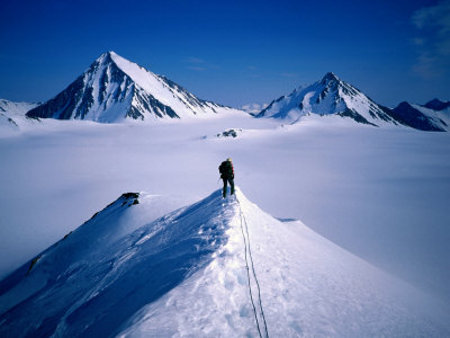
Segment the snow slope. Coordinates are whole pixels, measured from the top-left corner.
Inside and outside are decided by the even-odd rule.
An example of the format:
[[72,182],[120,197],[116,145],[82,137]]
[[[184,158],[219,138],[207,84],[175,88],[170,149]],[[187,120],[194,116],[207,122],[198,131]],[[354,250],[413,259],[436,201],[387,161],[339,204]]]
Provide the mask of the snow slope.
[[23,116],[30,110],[38,105],[38,103],[18,102],[11,101],[3,99],[0,99],[0,112],[6,114],[11,117],[18,116]]
[[108,123],[122,121],[127,118],[138,119],[185,118],[192,117],[210,117],[220,113],[224,113],[236,110],[207,101],[201,100],[164,76],[157,75],[111,51],[101,55],[88,69],[64,90],[52,99],[28,112],[26,116],[44,118],[89,120]]
[[287,96],[283,96],[273,101],[256,116],[259,117],[268,117],[280,119],[289,122],[296,122],[306,115],[312,114],[325,115],[337,115],[352,119],[357,122],[377,126],[398,125],[399,123],[391,116],[388,108],[379,105],[353,86],[339,79],[335,74],[330,72],[325,75],[321,80],[311,85],[304,87],[299,87]]
[[[423,106],[406,102],[402,102],[392,110],[392,115],[398,120],[419,130],[432,131],[450,131],[450,110],[444,108],[440,110],[436,110]],[[436,101],[430,101],[427,105],[435,107],[433,104],[437,105]]]
[[24,116],[28,111],[38,105],[37,103],[19,102],[15,102],[3,99],[0,99],[0,136],[6,136],[12,133],[19,131],[21,126],[25,124],[29,124],[31,122]]
[[[179,206],[180,200],[145,194],[141,196],[136,193],[126,193],[95,215],[76,230],[67,234],[59,241],[0,282],[0,336],[17,337],[32,334],[36,336],[47,336],[56,329],[56,325],[64,324],[62,320],[80,307],[83,309],[95,295],[96,291],[105,288],[119,276],[120,266],[126,261],[126,257],[133,256],[133,251],[123,252],[123,256],[114,258],[114,254],[121,255],[117,251],[126,247],[118,244],[137,229]],[[32,317],[23,314],[31,310],[36,314]],[[136,278],[133,272],[126,278]],[[84,320],[96,320],[95,316]],[[127,285],[118,285],[122,289]],[[143,293],[136,296],[143,297]]]
[[19,129],[19,127],[16,121],[7,115],[3,113],[0,112],[0,134],[5,135],[12,131],[18,131]]
[[179,209],[154,220],[163,209],[153,206],[155,196],[131,193],[125,194],[66,237],[42,253],[34,264],[26,264],[0,283],[0,333],[2,337],[33,336],[188,336],[204,337],[259,336],[287,337],[294,336],[444,336],[450,334],[450,325],[432,310],[434,301],[406,284],[392,278],[319,236],[298,221],[282,222],[265,213],[245,197],[238,188],[236,197],[222,199],[220,189],[193,205]]

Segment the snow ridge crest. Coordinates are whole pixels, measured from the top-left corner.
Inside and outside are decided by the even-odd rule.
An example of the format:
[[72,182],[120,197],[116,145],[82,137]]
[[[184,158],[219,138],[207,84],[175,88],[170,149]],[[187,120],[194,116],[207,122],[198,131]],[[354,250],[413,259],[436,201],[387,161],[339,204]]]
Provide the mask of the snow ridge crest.
[[[168,202],[159,203],[162,197],[140,193],[126,193],[82,225],[0,282],[0,336],[234,336],[293,336],[304,335],[375,336],[381,332],[393,336],[448,336],[448,325],[438,325],[403,303],[405,296],[417,295],[414,291],[316,234],[298,221],[278,221],[248,200],[240,190],[236,188],[236,195],[223,199],[221,190],[217,190],[199,202],[170,211],[159,209]],[[395,287],[405,293],[399,298],[388,291]],[[420,308],[424,304],[419,294]]]

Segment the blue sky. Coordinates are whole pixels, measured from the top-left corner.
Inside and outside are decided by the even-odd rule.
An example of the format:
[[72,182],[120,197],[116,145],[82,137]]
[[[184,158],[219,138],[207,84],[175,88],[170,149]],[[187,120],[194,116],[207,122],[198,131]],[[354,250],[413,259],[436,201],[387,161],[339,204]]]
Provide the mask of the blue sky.
[[423,103],[435,97],[450,100],[450,1],[401,0],[397,1],[263,1],[133,1],[40,0],[36,1],[1,1],[0,6],[0,97],[17,101],[45,101],[64,89],[102,53],[111,50],[155,72],[166,76],[202,98],[233,106],[239,106],[249,103],[267,103],[301,85],[319,80],[326,72],[332,71],[364,92],[379,103],[392,106],[404,100]]

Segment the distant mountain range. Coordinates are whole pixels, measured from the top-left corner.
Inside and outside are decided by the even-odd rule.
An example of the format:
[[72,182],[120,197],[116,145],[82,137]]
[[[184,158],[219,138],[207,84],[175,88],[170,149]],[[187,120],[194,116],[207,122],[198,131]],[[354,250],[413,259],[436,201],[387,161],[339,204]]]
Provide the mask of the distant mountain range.
[[[120,122],[129,119],[147,120],[158,119],[177,119],[207,117],[232,111],[244,111],[223,106],[213,102],[200,99],[166,77],[156,74],[110,51],[103,54],[81,75],[65,89],[53,98],[42,104],[22,103],[0,100],[0,126],[14,128],[18,126],[17,117],[89,120],[106,123]],[[330,71],[320,80],[311,85],[297,88],[289,94],[274,100],[266,107],[258,112],[253,111],[249,113],[257,118],[271,118],[290,123],[299,122],[304,116],[315,114],[323,116],[335,115],[364,124],[380,127],[385,126],[406,126],[425,131],[448,131],[450,127],[450,103],[434,99],[424,105],[420,105],[403,102],[394,108],[389,108],[375,102],[355,87],[341,79]]]
[[406,102],[401,103],[391,111],[391,115],[398,121],[413,128],[428,131],[450,131],[450,102],[445,102],[435,99],[430,101],[423,106]]
[[7,113],[10,117],[17,116],[23,116],[30,110],[35,107],[39,105],[40,103],[17,102],[15,102],[3,99],[0,99],[0,113]]
[[182,118],[197,116],[206,116],[216,114],[222,111],[232,109],[211,102],[200,99],[172,81],[162,76],[155,74],[111,51],[103,54],[81,75],[64,90],[52,99],[26,113],[28,117],[43,118],[91,120],[101,122],[118,122],[128,118],[135,119]]
[[436,131],[447,131],[450,123],[450,102],[445,102],[435,99],[422,106],[403,102],[393,109],[378,104],[353,86],[339,79],[335,74],[330,72],[325,75],[322,79],[309,86],[297,88],[289,94],[272,101],[268,106],[255,116],[258,118],[269,117],[292,123],[298,122],[304,116],[312,114],[324,115],[337,115],[355,120],[356,122],[375,126],[397,125],[405,125],[419,130]]
[[377,104],[357,89],[349,84],[340,80],[335,74],[330,72],[325,75],[321,80],[309,86],[297,88],[287,96],[283,96],[273,101],[255,117],[269,117],[281,119],[291,122],[296,122],[303,116],[311,114],[328,115],[337,115],[351,118],[357,122],[376,126],[386,124],[399,124],[393,117],[389,115],[389,109]]

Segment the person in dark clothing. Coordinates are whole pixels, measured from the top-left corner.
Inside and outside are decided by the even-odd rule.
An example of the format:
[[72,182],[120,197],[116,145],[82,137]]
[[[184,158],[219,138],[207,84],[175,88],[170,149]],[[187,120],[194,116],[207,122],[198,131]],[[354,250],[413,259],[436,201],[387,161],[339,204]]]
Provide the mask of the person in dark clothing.
[[231,184],[230,185],[231,191],[231,195],[235,194],[234,193],[234,170],[231,158],[229,158],[225,161],[223,161],[219,167],[219,171],[224,184],[223,189],[223,198],[225,198],[227,193],[227,183]]

